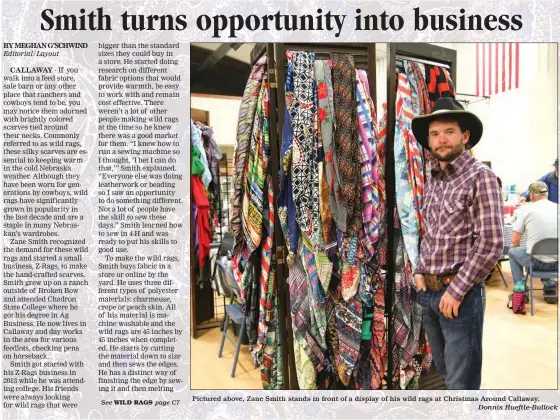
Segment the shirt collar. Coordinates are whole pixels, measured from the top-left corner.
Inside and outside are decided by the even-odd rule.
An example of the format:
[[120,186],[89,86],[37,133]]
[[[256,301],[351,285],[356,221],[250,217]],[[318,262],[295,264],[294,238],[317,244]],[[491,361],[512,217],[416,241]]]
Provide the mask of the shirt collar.
[[456,173],[461,173],[463,169],[467,164],[471,157],[469,152],[470,151],[466,150],[452,161],[448,163],[445,169],[443,171],[441,168],[438,160],[438,164],[433,167],[432,172],[433,177],[438,174],[443,172],[449,175]]

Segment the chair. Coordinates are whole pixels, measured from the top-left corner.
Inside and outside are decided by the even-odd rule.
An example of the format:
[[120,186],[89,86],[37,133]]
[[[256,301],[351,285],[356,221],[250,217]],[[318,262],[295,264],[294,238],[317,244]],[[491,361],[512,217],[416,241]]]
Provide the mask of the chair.
[[[240,290],[233,277],[233,273],[229,264],[225,264],[223,260],[217,260],[216,262],[218,269],[218,275],[222,277],[222,282],[230,291],[230,303],[225,306],[225,311],[226,313],[218,357],[221,358],[224,344],[226,339],[235,347],[235,354],[231,377],[234,377],[236,369],[239,353],[246,326],[241,303],[233,303],[234,297],[237,297],[240,302],[241,298]],[[240,325],[238,340],[236,344],[227,334],[228,326],[230,318],[235,324]]]
[[502,254],[498,259],[492,271],[487,275],[485,279],[485,283],[488,283],[491,278],[497,269],[500,275],[505,287],[508,288],[508,285],[506,280],[501,269],[501,263],[505,261],[509,261],[509,256],[508,258],[507,252],[506,254]]
[[506,288],[508,288],[508,285],[506,280],[501,269],[501,263],[505,261],[509,261],[509,258],[507,254],[502,254],[499,258],[496,264],[495,268],[497,268],[499,273]]
[[228,255],[228,253],[232,252],[234,245],[234,235],[228,232],[224,234],[217,251],[213,257],[214,261],[213,270],[211,278],[211,286],[218,294],[226,297],[230,297],[230,295],[224,288],[220,281],[216,280],[217,261]]
[[533,269],[533,259],[536,255],[558,258],[558,238],[547,238],[539,241],[534,244],[530,253],[531,259],[528,272],[525,279],[530,278],[530,285],[529,290],[530,294],[531,316],[534,316],[534,299],[533,278],[558,278],[558,271],[537,271]]

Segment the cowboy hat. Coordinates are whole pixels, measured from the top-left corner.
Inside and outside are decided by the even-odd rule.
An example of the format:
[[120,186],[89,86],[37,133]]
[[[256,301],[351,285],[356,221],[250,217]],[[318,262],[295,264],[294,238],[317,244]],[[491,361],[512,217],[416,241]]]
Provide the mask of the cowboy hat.
[[460,122],[463,129],[469,130],[470,134],[468,145],[469,149],[473,147],[479,142],[483,132],[483,125],[479,118],[474,114],[465,110],[461,104],[453,98],[449,97],[443,97],[436,100],[430,114],[416,116],[412,121],[412,131],[417,141],[425,148],[429,149],[429,143],[428,138],[429,130],[429,126],[431,122],[441,117],[456,119]]

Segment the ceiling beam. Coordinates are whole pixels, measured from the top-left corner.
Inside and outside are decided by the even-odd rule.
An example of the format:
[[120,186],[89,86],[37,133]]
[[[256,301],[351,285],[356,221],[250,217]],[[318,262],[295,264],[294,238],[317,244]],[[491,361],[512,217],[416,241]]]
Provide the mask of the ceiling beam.
[[194,80],[205,71],[209,70],[219,62],[222,58],[226,56],[231,49],[236,50],[240,48],[244,43],[224,43],[208,56],[205,60],[197,70],[195,74],[191,76]]

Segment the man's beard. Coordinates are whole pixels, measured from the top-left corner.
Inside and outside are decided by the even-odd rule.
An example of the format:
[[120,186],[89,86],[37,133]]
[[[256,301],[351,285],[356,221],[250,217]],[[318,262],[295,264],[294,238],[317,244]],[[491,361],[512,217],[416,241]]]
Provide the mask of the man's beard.
[[464,147],[462,144],[458,144],[460,145],[455,146],[444,156],[440,154],[436,151],[431,152],[438,160],[438,161],[445,162],[449,162],[455,159],[460,156],[463,152],[464,151]]

